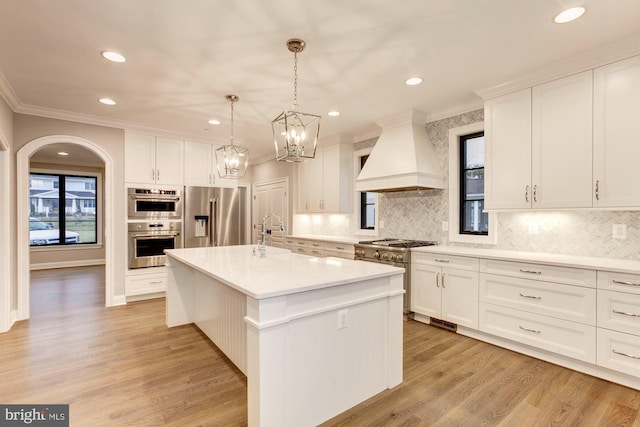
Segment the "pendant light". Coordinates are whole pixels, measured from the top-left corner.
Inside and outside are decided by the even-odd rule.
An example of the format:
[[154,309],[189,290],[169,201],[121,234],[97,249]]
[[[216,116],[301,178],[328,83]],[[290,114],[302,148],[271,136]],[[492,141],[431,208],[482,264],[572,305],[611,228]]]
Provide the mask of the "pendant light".
[[248,162],[248,149],[234,144],[234,103],[239,101],[239,97],[235,95],[226,95],[225,97],[231,104],[231,119],[230,144],[219,147],[215,153],[219,178],[244,178]]
[[277,118],[272,121],[273,134],[276,152],[276,160],[280,161],[295,162],[302,162],[306,159],[314,158],[318,139],[320,122],[320,116],[311,114],[303,113],[298,111],[297,94],[297,54],[303,51],[306,43],[302,40],[293,38],[287,41],[286,45],[289,51],[294,53],[294,94],[293,109],[282,112]]

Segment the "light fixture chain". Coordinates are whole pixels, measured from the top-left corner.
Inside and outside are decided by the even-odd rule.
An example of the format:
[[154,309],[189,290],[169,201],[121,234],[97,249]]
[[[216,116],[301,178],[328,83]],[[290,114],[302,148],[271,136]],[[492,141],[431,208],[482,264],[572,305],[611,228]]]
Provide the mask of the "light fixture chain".
[[234,102],[232,99],[231,104],[231,123],[230,140],[230,144],[233,145],[234,143]]
[[294,52],[294,104],[293,102],[294,111],[297,111],[298,107],[297,96],[297,89],[298,71],[297,62],[298,64],[297,54],[298,53]]

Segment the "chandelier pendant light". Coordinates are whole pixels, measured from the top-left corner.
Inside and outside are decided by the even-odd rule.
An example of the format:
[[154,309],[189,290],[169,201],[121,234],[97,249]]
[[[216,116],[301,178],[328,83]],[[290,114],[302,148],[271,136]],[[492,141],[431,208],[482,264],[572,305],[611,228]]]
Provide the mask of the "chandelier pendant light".
[[280,161],[295,162],[302,162],[306,159],[311,159],[315,157],[320,125],[320,116],[311,114],[303,113],[298,111],[297,92],[297,54],[303,51],[306,43],[302,40],[293,38],[287,41],[287,47],[289,51],[294,53],[294,94],[293,109],[284,111],[276,118],[272,122],[272,126],[276,155],[276,160]]
[[234,103],[239,101],[239,97],[235,95],[226,95],[225,97],[231,104],[231,120],[230,143],[217,149],[215,153],[219,178],[244,178],[248,163],[249,153],[248,149],[234,144]]

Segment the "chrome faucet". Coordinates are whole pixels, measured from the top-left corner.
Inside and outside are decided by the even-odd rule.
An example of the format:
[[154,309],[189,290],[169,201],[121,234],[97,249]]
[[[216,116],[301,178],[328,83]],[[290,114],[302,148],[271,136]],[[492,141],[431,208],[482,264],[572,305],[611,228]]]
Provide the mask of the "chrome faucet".
[[256,255],[256,250],[260,254],[260,258],[264,258],[266,255],[266,245],[265,241],[266,235],[266,221],[269,217],[273,216],[277,218],[279,222],[280,230],[284,232],[286,230],[282,220],[280,216],[276,213],[270,212],[271,213],[266,213],[262,219],[261,232],[261,238],[256,249],[252,252]]

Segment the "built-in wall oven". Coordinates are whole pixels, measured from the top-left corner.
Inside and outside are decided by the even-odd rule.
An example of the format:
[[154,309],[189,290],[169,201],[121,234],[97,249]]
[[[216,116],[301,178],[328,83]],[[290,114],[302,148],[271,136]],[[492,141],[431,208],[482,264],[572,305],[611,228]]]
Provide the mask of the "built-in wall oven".
[[151,267],[164,266],[166,262],[165,250],[182,248],[181,221],[146,221],[144,222],[130,222],[128,225],[128,268],[133,269]]
[[145,219],[174,219],[181,220],[183,212],[182,190],[164,189],[128,188],[128,217],[130,220]]

